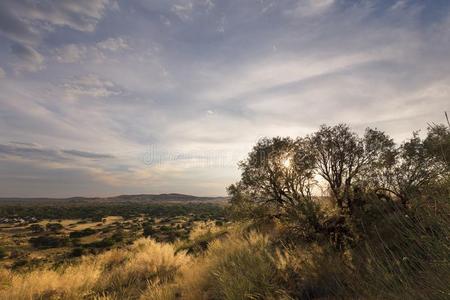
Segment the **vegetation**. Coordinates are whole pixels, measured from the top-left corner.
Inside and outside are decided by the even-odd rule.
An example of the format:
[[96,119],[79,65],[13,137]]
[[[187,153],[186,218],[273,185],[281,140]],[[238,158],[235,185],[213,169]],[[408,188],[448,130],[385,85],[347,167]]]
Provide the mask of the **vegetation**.
[[154,217],[173,217],[183,215],[194,214],[202,218],[215,218],[223,216],[223,210],[220,206],[209,203],[171,204],[159,204],[161,203],[149,204],[129,203],[93,204],[85,203],[83,204],[61,204],[57,205],[29,204],[10,204],[0,206],[0,217],[9,218],[13,217],[26,218],[33,217],[39,220],[46,219],[54,220],[63,219],[89,219],[100,222],[104,218],[110,216],[120,216],[127,219],[134,218],[143,214]]
[[[128,208],[127,216],[112,220],[110,216],[99,214],[101,223],[88,223],[87,218],[69,225],[62,219],[60,229],[42,231],[35,226],[24,227],[34,239],[71,237],[72,250],[58,262],[34,267],[21,272],[4,268],[0,273],[0,299],[299,299],[450,299],[450,182],[449,153],[450,129],[442,125],[430,127],[423,139],[415,132],[412,138],[397,146],[386,133],[368,128],[363,136],[358,136],[345,125],[323,126],[314,134],[297,139],[276,137],[261,139],[240,166],[242,173],[241,180],[228,188],[230,203],[226,210],[233,223],[217,213],[186,213],[150,214],[137,214],[135,208]],[[139,206],[140,212],[149,210]]]

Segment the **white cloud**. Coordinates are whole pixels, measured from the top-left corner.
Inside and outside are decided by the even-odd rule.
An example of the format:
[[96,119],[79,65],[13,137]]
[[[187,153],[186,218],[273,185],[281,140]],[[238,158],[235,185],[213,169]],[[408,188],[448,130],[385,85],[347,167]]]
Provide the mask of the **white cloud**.
[[407,2],[409,1],[405,0],[399,0],[395,2],[391,7],[392,10],[401,9],[405,8],[406,7],[408,3]]
[[5,78],[6,77],[6,73],[0,66],[0,79]]
[[296,6],[293,10],[287,13],[295,16],[306,17],[310,17],[319,15],[325,12],[331,8],[335,2],[335,0],[300,0]]
[[[107,0],[91,0],[43,1],[9,0],[0,1],[0,34],[4,36],[14,43],[10,50],[20,59],[12,63],[12,67],[17,74],[24,72],[33,72],[44,69],[44,58],[36,49],[41,47],[43,36],[50,32],[54,31],[56,27],[67,27],[78,31],[93,32],[98,22],[102,19],[107,8],[111,6],[114,10],[113,1]],[[72,44],[57,53],[57,60],[64,62],[74,62],[80,59],[82,55],[82,48],[78,48]]]
[[106,52],[111,52],[118,53],[123,50],[129,49],[130,48],[127,42],[124,38],[119,37],[117,38],[109,38],[101,41],[91,46],[83,44],[68,44],[54,50],[53,51],[54,56],[56,60],[61,63],[78,63],[89,59],[95,62],[103,62],[110,55]]
[[97,42],[97,47],[103,50],[108,50],[114,52],[125,49],[129,48],[128,44],[124,38],[119,37],[117,38],[109,38],[105,40],[98,43]]
[[193,15],[197,12],[201,12],[208,13],[215,7],[214,1],[210,0],[178,0],[170,6],[170,11],[173,13],[179,18],[184,21],[192,20]]
[[112,1],[106,0],[83,0],[49,1],[33,2],[22,0],[5,0],[0,3],[0,33],[17,42],[26,43],[34,43],[38,41],[41,33],[50,29],[56,26],[66,26],[75,30],[92,32],[102,17],[108,6],[113,7]]
[[[79,149],[94,153],[109,153],[115,158],[103,163],[91,163],[91,159],[76,159],[83,162],[81,166],[65,162],[51,168],[82,168],[86,171],[70,180],[63,174],[72,188],[65,191],[58,190],[44,180],[59,178],[40,169],[32,174],[39,174],[39,182],[30,180],[9,190],[11,194],[26,188],[31,195],[37,191],[43,193],[73,194],[110,192],[112,183],[121,194],[131,191],[182,192],[222,194],[226,185],[238,178],[238,172],[232,160],[229,169],[195,169],[189,164],[204,160],[200,158],[173,161],[157,170],[144,164],[140,155],[146,145],[155,144],[170,151],[201,154],[213,150],[236,152],[242,159],[259,136],[296,135],[310,134],[321,123],[347,122],[358,131],[367,126],[375,126],[390,133],[398,141],[411,134],[411,130],[426,127],[426,122],[440,122],[443,110],[449,110],[449,17],[445,22],[446,5],[437,17],[431,11],[411,10],[414,4],[426,10],[427,5],[410,1],[394,10],[378,1],[361,1],[344,6],[342,1],[236,1],[229,5],[197,0],[121,1],[121,10],[112,12],[103,25],[101,20],[107,9],[82,25],[52,21],[47,24],[41,18],[23,18],[27,32],[16,26],[0,47],[0,55],[8,76],[13,62],[7,49],[13,40],[32,48],[22,52],[23,60],[48,64],[41,74],[0,80],[0,115],[0,144],[15,140],[47,145],[51,149]],[[0,178],[9,178],[14,169],[17,176],[28,174],[26,165],[17,172],[17,165],[7,168],[0,164]],[[87,157],[87,153],[72,150],[63,155]],[[0,28],[5,23],[4,10],[0,9]],[[74,187],[88,177],[92,184]],[[53,54],[53,58],[41,59],[47,53]],[[97,25],[98,32],[87,32]],[[73,65],[57,65],[57,61]],[[53,49],[54,45],[63,45],[58,49]]]
[[25,2],[23,2],[15,7],[13,5],[13,12],[18,16],[25,19],[49,23],[55,26],[67,26],[73,29],[81,31],[93,31],[96,25],[103,15],[108,5],[111,5],[111,1],[107,0],[70,0],[68,1],[52,1],[44,2],[31,6]]
[[[391,54],[388,52],[383,54],[381,50],[373,53],[342,54],[338,56],[328,57],[319,56],[315,57],[277,60],[279,59],[269,60],[264,58],[249,65],[242,66],[233,72],[233,74],[221,74],[221,80],[214,88],[210,88],[203,92],[199,92],[201,97],[210,101],[222,101],[234,98],[239,98],[245,96],[245,94],[256,92],[278,86],[323,75],[345,69],[353,66],[387,58]],[[239,73],[238,77],[235,72]]]
[[69,82],[64,84],[65,94],[66,99],[71,100],[78,99],[84,97],[102,98],[117,95],[119,95],[121,92],[117,85],[110,81],[101,78],[94,74],[90,74],[88,75],[76,78]]
[[188,20],[192,17],[191,16],[193,9],[193,3],[190,1],[184,1],[183,3],[179,3],[173,4],[172,8],[171,6],[171,11],[177,15],[180,19],[184,20]]
[[81,61],[85,56],[87,52],[88,48],[86,46],[73,44],[69,44],[59,48],[55,49],[54,53],[57,61],[59,62],[66,63],[73,63]]

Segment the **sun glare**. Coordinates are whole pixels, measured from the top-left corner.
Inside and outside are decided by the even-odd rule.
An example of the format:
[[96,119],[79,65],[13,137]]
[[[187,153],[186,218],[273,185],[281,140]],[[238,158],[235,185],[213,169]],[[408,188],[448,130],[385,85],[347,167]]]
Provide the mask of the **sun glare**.
[[292,158],[290,157],[288,157],[284,159],[282,163],[285,168],[289,168],[291,165]]

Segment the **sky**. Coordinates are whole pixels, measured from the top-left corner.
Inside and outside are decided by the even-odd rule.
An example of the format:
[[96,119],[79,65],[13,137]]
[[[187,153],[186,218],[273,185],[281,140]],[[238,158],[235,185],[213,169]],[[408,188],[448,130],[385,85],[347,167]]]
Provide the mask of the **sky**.
[[444,121],[444,111],[450,111],[450,1],[300,0],[142,0],[126,1],[104,0],[67,0],[63,1],[1,0],[0,6],[0,197],[45,197],[100,196],[143,193],[182,193],[206,196],[226,195],[225,187],[239,179],[238,161],[243,159],[258,139],[264,136],[301,136],[311,133],[322,124],[348,123],[358,133],[371,126],[386,131],[398,142],[407,139],[414,130],[425,130],[428,123]]

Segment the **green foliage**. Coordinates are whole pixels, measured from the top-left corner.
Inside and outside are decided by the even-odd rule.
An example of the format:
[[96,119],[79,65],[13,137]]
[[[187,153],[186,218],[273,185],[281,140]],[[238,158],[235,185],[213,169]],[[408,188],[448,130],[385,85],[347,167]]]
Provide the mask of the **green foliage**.
[[428,128],[428,135],[424,141],[424,145],[428,153],[436,158],[446,165],[447,169],[450,170],[450,127],[443,125],[438,125],[434,124]]
[[[236,219],[250,220],[256,223],[266,222],[275,219],[290,228],[291,239],[311,240],[328,240],[338,249],[343,251],[364,238],[364,232],[360,221],[367,221],[367,216],[377,212],[372,210],[374,204],[383,206],[387,204],[386,210],[401,205],[406,209],[411,209],[412,201],[425,195],[431,191],[436,191],[449,177],[445,154],[439,155],[450,134],[446,127],[440,126],[429,129],[427,137],[424,141],[415,132],[412,138],[397,146],[389,136],[383,132],[368,128],[362,137],[351,131],[347,125],[342,124],[335,126],[321,126],[318,131],[304,138],[265,138],[260,140],[249,154],[247,159],[240,163],[241,172],[241,180],[227,189],[231,197],[229,213]],[[330,208],[323,205],[324,199],[313,197],[312,191],[324,187],[328,192],[328,198],[334,206]],[[317,181],[318,177],[322,182],[321,186]]]

